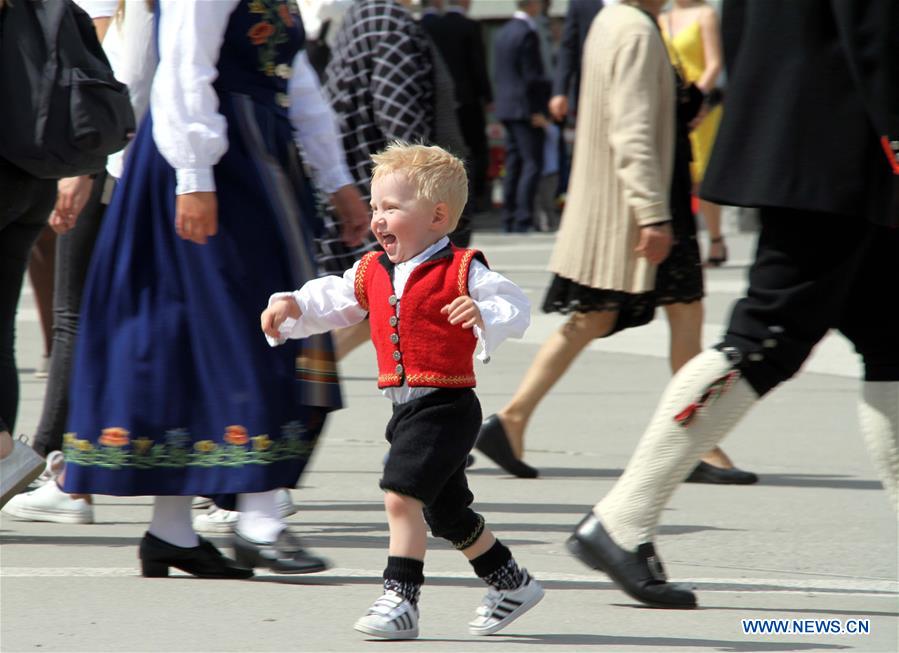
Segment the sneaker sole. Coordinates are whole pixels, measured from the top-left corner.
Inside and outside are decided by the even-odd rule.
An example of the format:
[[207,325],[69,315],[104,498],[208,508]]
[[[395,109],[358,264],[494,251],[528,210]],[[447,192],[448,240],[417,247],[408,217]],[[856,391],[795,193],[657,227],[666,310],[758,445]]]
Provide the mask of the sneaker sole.
[[14,485],[0,497],[0,509],[13,497],[18,494],[24,489],[33,481],[41,475],[45,468],[45,463],[43,459],[39,459],[39,461],[33,469],[28,472]]
[[477,627],[469,625],[469,634],[476,636],[487,636],[499,632],[539,603],[545,597],[545,592],[541,585],[539,594],[534,597],[530,602],[524,603],[506,617],[502,621],[487,627]]
[[419,632],[418,628],[402,631],[383,631],[357,622],[353,627],[356,631],[382,639],[389,640],[397,640],[414,639],[419,636]]
[[21,508],[11,507],[3,509],[3,513],[21,519],[31,521],[77,524],[93,524],[94,520],[92,515],[85,515],[60,512],[56,513],[51,511],[20,507]]

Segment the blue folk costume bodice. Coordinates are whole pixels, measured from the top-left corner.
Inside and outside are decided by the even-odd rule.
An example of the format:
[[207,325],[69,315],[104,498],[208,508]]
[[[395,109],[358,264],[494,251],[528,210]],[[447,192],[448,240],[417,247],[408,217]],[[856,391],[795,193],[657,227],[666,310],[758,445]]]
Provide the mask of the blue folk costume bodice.
[[288,86],[293,58],[303,45],[303,28],[293,0],[241,0],[230,16],[219,57],[214,87],[228,127],[228,149],[214,168],[218,209],[218,233],[202,246],[180,239],[175,232],[175,172],[155,147],[152,108],[141,125],[98,237],[84,293],[79,341],[74,363],[68,432],[65,436],[66,491],[118,495],[213,495],[224,508],[233,505],[224,495],[294,486],[311,453],[329,410],[341,406],[331,342],[327,334],[270,348],[259,329],[258,317],[271,293],[296,287],[317,276],[311,244],[317,220],[288,117]]

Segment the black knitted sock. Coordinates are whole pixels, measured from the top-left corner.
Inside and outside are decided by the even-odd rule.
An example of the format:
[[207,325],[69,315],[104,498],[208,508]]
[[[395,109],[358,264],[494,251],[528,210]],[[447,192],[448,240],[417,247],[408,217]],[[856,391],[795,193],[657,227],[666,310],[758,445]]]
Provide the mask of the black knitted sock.
[[383,574],[385,591],[391,590],[399,594],[415,606],[418,602],[421,588],[424,581],[423,570],[423,561],[410,558],[395,556],[389,556],[387,565]]
[[527,575],[518,565],[512,556],[510,550],[497,539],[494,545],[487,551],[470,562],[476,574],[489,585],[501,590],[515,589],[519,587],[525,582]]

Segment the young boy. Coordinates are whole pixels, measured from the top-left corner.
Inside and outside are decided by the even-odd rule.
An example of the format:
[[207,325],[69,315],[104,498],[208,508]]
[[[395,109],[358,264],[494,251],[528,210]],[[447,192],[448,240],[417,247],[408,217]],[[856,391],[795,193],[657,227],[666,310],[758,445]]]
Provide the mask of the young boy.
[[395,406],[385,434],[391,445],[381,481],[390,534],[388,562],[384,574],[384,593],[355,624],[356,631],[387,639],[406,639],[418,637],[419,599],[428,526],[464,554],[490,589],[468,628],[473,635],[488,635],[497,632],[542,600],[544,590],[512,557],[510,552],[485,526],[483,517],[470,509],[473,498],[465,477],[466,460],[474,444],[481,421],[472,360],[476,344],[481,341],[483,362],[506,337],[520,337],[529,324],[529,302],[520,289],[507,279],[488,269],[480,252],[455,248],[447,240],[467,199],[467,177],[461,161],[440,148],[396,143],[373,157],[371,229],[384,251],[369,253],[341,277],[331,276],[308,282],[297,292],[273,294],[260,320],[271,345],[357,323],[369,316],[379,369],[378,385]]

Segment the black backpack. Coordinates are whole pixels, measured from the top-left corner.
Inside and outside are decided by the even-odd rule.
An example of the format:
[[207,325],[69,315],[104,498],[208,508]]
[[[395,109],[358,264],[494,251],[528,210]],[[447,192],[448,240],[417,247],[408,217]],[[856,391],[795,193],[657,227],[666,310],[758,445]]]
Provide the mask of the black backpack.
[[135,122],[127,87],[115,79],[88,15],[69,0],[8,0],[0,11],[0,157],[38,178],[53,179],[96,173],[105,167],[108,155],[122,149],[134,134]]

